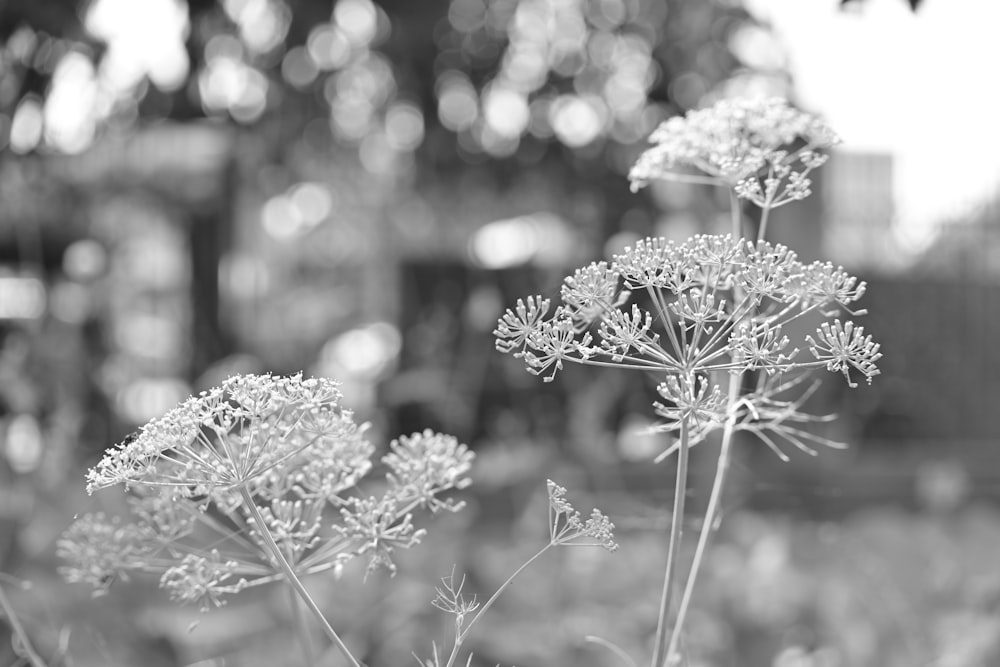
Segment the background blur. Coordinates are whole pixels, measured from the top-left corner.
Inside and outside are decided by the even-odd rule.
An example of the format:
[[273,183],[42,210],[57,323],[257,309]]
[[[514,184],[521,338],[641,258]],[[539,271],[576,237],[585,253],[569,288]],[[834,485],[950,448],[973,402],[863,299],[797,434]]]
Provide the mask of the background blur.
[[[0,574],[22,620],[51,665],[288,665],[292,618],[280,590],[204,615],[175,607],[149,582],[126,583],[99,600],[57,578],[53,543],[78,512],[103,508],[101,497],[86,498],[82,474],[106,448],[187,396],[237,372],[297,372],[335,377],[376,442],[428,427],[455,434],[480,454],[468,510],[437,523],[423,546],[406,555],[396,580],[319,582],[335,625],[371,666],[412,664],[411,650],[426,657],[450,621],[430,606],[434,585],[453,568],[469,573],[469,591],[488,594],[544,539],[545,477],[564,483],[581,509],[602,506],[620,527],[620,553],[565,549],[526,573],[476,631],[473,665],[611,665],[611,656],[581,639],[597,632],[643,657],[652,638],[673,464],[650,465],[651,388],[643,379],[572,368],[547,385],[492,349],[495,319],[521,295],[555,295],[563,276],[644,236],[726,231],[725,199],[702,187],[663,183],[630,195],[625,174],[660,120],[726,96],[777,94],[826,116],[846,141],[817,175],[813,198],[775,213],[774,235],[808,259],[832,259],[868,280],[866,329],[883,343],[882,376],[853,392],[831,377],[819,408],[842,414],[829,431],[852,447],[786,463],[751,445],[736,459],[724,523],[697,596],[688,645],[694,667],[994,667],[1000,663],[1000,470],[1000,380],[1000,135],[995,80],[997,10],[991,3],[885,0],[429,0],[0,0]],[[713,463],[710,451],[696,459],[691,505],[703,507]],[[1,641],[0,665],[20,664],[9,641]]]

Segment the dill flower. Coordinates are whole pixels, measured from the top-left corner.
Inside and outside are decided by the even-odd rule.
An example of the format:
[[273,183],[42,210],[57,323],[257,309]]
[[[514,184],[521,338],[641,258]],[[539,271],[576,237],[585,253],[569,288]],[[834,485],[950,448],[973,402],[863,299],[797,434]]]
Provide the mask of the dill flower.
[[497,329],[493,332],[496,337],[496,349],[503,353],[513,353],[517,356],[523,353],[528,340],[535,331],[546,315],[550,305],[550,300],[537,296],[529,296],[526,300],[518,299],[515,310],[508,309],[498,323]]
[[161,587],[177,601],[198,604],[203,610],[223,604],[226,597],[251,587],[330,570],[338,571],[355,557],[367,559],[369,572],[381,566],[393,573],[393,551],[417,545],[427,530],[417,526],[417,512],[423,507],[433,512],[459,510],[462,505],[446,494],[467,487],[474,453],[451,436],[425,431],[393,440],[381,461],[385,473],[374,496],[365,487],[374,467],[375,447],[365,439],[366,425],[356,425],[351,412],[340,405],[341,395],[335,381],[294,376],[242,375],[191,398],[142,428],[135,437],[111,449],[87,477],[90,493],[120,483],[128,490],[129,515],[110,519],[101,514],[86,514],[69,527],[58,543],[59,554],[67,563],[62,574],[71,582],[89,583],[102,592],[114,581],[135,574],[159,574]]
[[874,342],[870,335],[864,336],[864,327],[856,327],[852,321],[843,323],[838,319],[831,323],[825,322],[817,330],[815,339],[811,336],[805,337],[815,358],[825,363],[827,370],[842,372],[851,387],[858,386],[850,379],[850,369],[854,368],[864,375],[869,385],[873,377],[880,373],[875,363],[882,357],[879,344]]
[[[712,182],[736,186],[738,195],[761,205],[776,206],[805,197],[809,188],[808,173],[822,164],[826,157],[818,152],[839,143],[839,137],[817,116],[792,108],[784,98],[725,99],[706,109],[692,110],[682,117],[673,117],[662,123],[649,138],[654,146],[643,153],[629,174],[632,190],[636,191],[655,179],[684,179],[690,175],[706,177]],[[796,163],[801,165],[799,172],[792,168]],[[803,146],[791,151],[795,144]]]
[[[508,310],[496,328],[497,348],[523,360],[528,371],[550,381],[569,363],[615,367],[652,373],[660,379],[658,390],[666,402],[654,404],[654,412],[665,420],[656,430],[677,433],[685,419],[691,445],[726,423],[729,409],[738,428],[752,432],[750,424],[770,419],[771,425],[756,432],[763,441],[774,428],[789,428],[789,441],[801,442],[792,418],[775,419],[779,392],[808,385],[787,382],[789,376],[823,369],[843,373],[853,387],[847,368],[856,369],[869,379],[877,374],[878,346],[857,327],[827,319],[816,334],[793,342],[787,325],[811,312],[830,319],[842,312],[860,316],[864,311],[851,309],[865,291],[865,284],[829,262],[805,264],[785,245],[734,238],[729,235],[697,235],[680,244],[661,238],[644,238],[607,262],[594,262],[565,279],[561,291],[562,302],[546,317],[550,305],[537,309],[542,297],[531,297],[530,325],[519,328],[512,325],[525,319]],[[750,371],[776,377],[727,408],[727,383]],[[815,359],[802,358],[798,350],[809,348]],[[517,308],[528,316],[524,301]]]
[[595,508],[588,519],[583,520],[580,514],[565,497],[567,489],[547,479],[547,487],[549,502],[550,545],[578,545],[601,546],[612,553],[619,548],[613,537],[614,524],[601,511]]
[[246,580],[230,581],[239,568],[238,562],[234,560],[223,560],[218,551],[213,549],[207,556],[188,554],[176,565],[168,568],[161,577],[160,586],[169,592],[171,599],[184,603],[198,603],[202,611],[207,611],[210,607],[224,606],[225,602],[221,595],[236,593],[245,588]]
[[441,509],[455,510],[461,508],[449,499],[442,500],[437,496],[444,490],[465,488],[472,482],[467,476],[473,460],[473,453],[453,436],[438,434],[430,430],[401,437],[390,442],[390,451],[381,460],[391,470],[386,476],[398,490],[399,497],[406,502],[416,502],[434,511]]
[[[333,464],[320,475],[339,477],[344,484],[366,472],[357,457],[338,457],[334,460],[312,454],[356,438],[360,434],[349,413],[339,406],[341,395],[336,381],[318,378],[304,379],[301,374],[288,377],[265,375],[242,375],[229,378],[222,385],[195,396],[142,427],[135,437],[108,451],[96,467],[87,472],[88,493],[117,484],[170,487],[176,495],[203,495],[216,489],[251,485],[275,495],[283,489],[270,487],[290,482],[289,470],[312,466],[298,482],[330,483],[328,479],[313,479],[323,463]],[[363,469],[350,469],[360,463]]]
[[87,513],[77,519],[56,543],[57,555],[67,563],[58,570],[69,583],[87,583],[95,588],[95,596],[104,595],[114,580],[122,576],[127,579],[127,572],[138,567],[154,552],[154,547],[143,539],[142,529],[132,524],[123,524],[118,517],[108,518],[104,513]]

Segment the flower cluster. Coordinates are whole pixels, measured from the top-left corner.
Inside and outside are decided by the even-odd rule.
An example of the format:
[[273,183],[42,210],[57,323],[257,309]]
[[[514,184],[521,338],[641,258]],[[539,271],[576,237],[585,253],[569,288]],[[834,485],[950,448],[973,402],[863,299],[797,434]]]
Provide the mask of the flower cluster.
[[[550,300],[532,296],[501,316],[495,331],[497,349],[524,360],[528,371],[550,381],[567,362],[641,370],[665,376],[658,393],[669,402],[655,405],[656,412],[667,420],[662,430],[677,431],[685,419],[695,441],[722,424],[738,408],[741,425],[767,413],[792,371],[806,372],[824,368],[843,373],[852,387],[852,371],[870,381],[878,372],[879,346],[850,322],[823,321],[815,333],[794,345],[789,336],[790,324],[808,315],[826,319],[845,311],[858,316],[864,312],[850,308],[865,293],[865,283],[828,263],[799,261],[796,254],[783,245],[716,235],[698,235],[680,244],[661,238],[644,239],[615,257],[612,263],[596,262],[575,272],[562,286],[562,304],[553,309]],[[751,371],[769,379],[735,406],[726,405],[725,375],[738,377]],[[814,359],[803,358],[799,349],[809,349]]]
[[579,545],[600,546],[611,552],[617,551],[618,546],[614,539],[614,524],[598,509],[593,509],[589,518],[584,521],[579,512],[565,499],[566,489],[547,479],[547,488],[549,503],[549,515],[550,545]]
[[223,603],[225,595],[282,578],[268,545],[275,543],[297,576],[341,567],[355,557],[367,557],[370,569],[382,565],[393,571],[392,552],[418,543],[425,531],[414,526],[414,512],[422,507],[433,511],[458,509],[460,504],[442,495],[468,485],[473,453],[451,437],[427,431],[395,440],[380,461],[388,472],[377,497],[358,489],[372,469],[375,447],[364,438],[366,426],[356,424],[350,411],[340,405],[341,393],[333,380],[243,374],[190,399],[142,428],[138,434],[112,449],[88,475],[89,492],[120,483],[129,490],[130,521],[89,513],[77,520],[59,540],[58,551],[67,564],[62,573],[71,581],[86,582],[103,591],[114,580],[135,573],[160,574],[160,585],[179,601],[200,603],[203,608]]
[[683,117],[674,117],[662,123],[649,139],[655,145],[643,153],[629,174],[633,192],[655,179],[690,180],[692,173],[713,182],[735,186],[739,195],[765,207],[775,207],[808,196],[810,184],[807,174],[825,162],[826,156],[818,152],[839,143],[839,138],[820,118],[793,108],[782,98],[722,100],[710,108],[690,111]]

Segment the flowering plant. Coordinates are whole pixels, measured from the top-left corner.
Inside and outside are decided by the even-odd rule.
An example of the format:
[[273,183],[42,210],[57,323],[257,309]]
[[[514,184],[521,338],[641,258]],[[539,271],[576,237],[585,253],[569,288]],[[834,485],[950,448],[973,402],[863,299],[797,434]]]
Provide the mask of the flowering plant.
[[[842,375],[852,388],[879,375],[880,346],[852,319],[865,313],[855,305],[865,292],[865,283],[827,262],[802,263],[791,249],[765,240],[768,211],[809,195],[809,173],[822,165],[837,136],[820,120],[779,100],[729,101],[664,122],[630,174],[634,190],[657,178],[718,185],[729,190],[733,230],[727,235],[697,235],[680,244],[657,237],[641,240],[612,258],[578,269],[562,283],[560,306],[537,294],[520,300],[497,321],[496,349],[524,361],[528,371],[549,382],[569,363],[642,371],[657,379],[656,430],[672,437],[654,461],[677,455],[675,493],[651,667],[681,664],[681,636],[698,574],[715,527],[736,433],[748,433],[786,461],[789,447],[809,453],[841,445],[809,430],[807,423],[828,418],[811,415],[803,408],[825,370]],[[426,431],[395,439],[380,460],[383,479],[372,485],[375,449],[342,401],[335,381],[246,374],[189,399],[108,452],[87,477],[89,493],[121,484],[129,493],[129,519],[94,513],[79,517],[59,542],[66,577],[105,592],[114,579],[153,573],[174,599],[210,609],[240,591],[280,580],[289,584],[351,666],[361,666],[301,582],[303,576],[330,571],[339,574],[349,560],[366,558],[368,574],[381,567],[394,572],[393,552],[417,545],[426,533],[416,526],[416,511],[457,511],[463,504],[447,495],[468,486],[473,453],[453,437]],[[585,520],[566,498],[567,489],[548,481],[549,539],[482,604],[463,593],[465,577],[445,576],[431,604],[454,617],[452,648],[439,651],[437,643],[424,667],[455,667],[471,628],[523,570],[553,547],[597,546],[616,551],[612,521],[596,508]],[[721,431],[717,469],[694,554],[674,612],[690,449]],[[744,237],[743,200],[762,209],[756,234]],[[610,640],[591,638],[631,666],[636,662]],[[806,317],[819,320],[814,333],[792,339]]]
[[326,379],[261,375],[231,377],[220,386],[189,399],[109,452],[88,475],[88,492],[122,483],[130,492],[131,522],[97,513],[83,515],[66,531],[57,548],[68,564],[62,571],[68,580],[92,584],[100,594],[116,579],[138,573],[155,574],[174,600],[199,604],[203,609],[224,604],[227,595],[282,579],[294,588],[353,666],[358,664],[301,583],[301,577],[329,570],[339,572],[352,558],[367,558],[369,572],[381,566],[394,572],[393,551],[416,546],[427,532],[413,523],[416,509],[457,511],[462,505],[445,494],[468,486],[473,453],[453,437],[426,431],[392,441],[381,462],[386,470],[379,494],[362,491],[359,485],[372,472],[375,449],[365,438],[366,426],[356,424],[350,411],[343,408],[337,383]]
[[[858,375],[870,382],[878,373],[879,345],[851,320],[842,321],[841,312],[854,318],[865,313],[852,305],[864,295],[866,283],[827,262],[802,263],[789,248],[763,240],[769,210],[809,195],[809,173],[827,159],[818,152],[838,142],[836,136],[819,118],[793,109],[782,99],[728,101],[666,121],[650,138],[656,144],[642,155],[630,175],[634,190],[657,178],[719,185],[730,190],[733,231],[727,235],[698,235],[680,244],[658,237],[639,241],[608,262],[594,262],[564,279],[558,307],[542,296],[527,296],[501,317],[495,331],[497,350],[524,360],[528,371],[550,381],[568,363],[643,371],[659,379],[657,391],[664,401],[652,404],[661,421],[656,429],[677,436],[656,458],[657,462],[676,453],[678,460],[672,522],[652,667],[674,664],[696,577],[717,515],[735,432],[749,432],[786,461],[785,444],[815,455],[817,445],[841,446],[802,427],[820,418],[803,411],[803,404],[820,382],[813,377],[820,369],[841,373],[852,388]],[[668,630],[686,492],[689,449],[719,429],[723,432],[717,471],[697,547],[672,628]],[[763,209],[756,239],[744,239],[740,200],[747,200]],[[822,319],[815,333],[793,342],[790,325],[809,316]]]
[[[187,400],[107,452],[87,476],[89,493],[121,484],[128,491],[129,521],[99,512],[79,516],[57,543],[58,554],[68,563],[61,570],[67,581],[91,584],[98,595],[106,593],[112,582],[138,574],[158,574],[159,584],[175,601],[198,604],[203,611],[225,604],[227,598],[244,590],[282,580],[290,585],[351,665],[361,666],[301,582],[302,577],[332,570],[338,577],[346,563],[359,557],[367,559],[367,574],[381,567],[394,574],[393,552],[417,545],[427,532],[413,523],[416,510],[457,511],[464,505],[446,494],[468,487],[473,453],[453,437],[428,430],[393,440],[380,461],[385,471],[378,495],[361,489],[371,475],[375,447],[365,439],[366,425],[357,425],[350,411],[342,407],[338,384],[328,379],[244,374]],[[468,621],[465,616],[479,605],[464,602],[450,578],[433,604],[455,616],[456,637],[446,664],[453,665],[472,626],[522,570],[553,546],[592,545],[614,550],[613,524],[597,509],[585,521],[565,499],[566,490],[550,482],[550,542],[518,569]],[[440,659],[435,644],[433,665]]]

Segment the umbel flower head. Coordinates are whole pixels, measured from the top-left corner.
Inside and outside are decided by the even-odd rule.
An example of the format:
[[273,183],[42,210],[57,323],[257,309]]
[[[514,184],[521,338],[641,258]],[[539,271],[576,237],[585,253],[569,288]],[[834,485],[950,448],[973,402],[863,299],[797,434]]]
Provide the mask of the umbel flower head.
[[707,178],[709,182],[736,186],[739,195],[760,205],[777,206],[806,196],[809,192],[808,172],[823,164],[826,158],[820,152],[840,142],[838,136],[818,117],[791,107],[786,100],[778,98],[758,99],[723,99],[710,108],[689,111],[685,116],[668,119],[649,137],[654,146],[643,153],[629,174],[633,192],[655,179],[681,179],[690,176]]
[[330,492],[329,486],[351,485],[368,467],[366,451],[350,412],[340,407],[341,394],[337,382],[322,378],[285,377],[268,375],[240,375],[229,378],[222,385],[203,392],[143,426],[135,435],[108,451],[98,465],[87,473],[88,493],[117,484],[170,487],[175,495],[204,495],[218,489],[229,489],[246,485],[273,495],[281,492],[281,483],[292,483],[292,469],[297,483],[305,484],[308,492]]
[[[770,444],[775,434],[804,450],[804,434],[790,424],[807,420],[797,401],[788,399],[788,390],[810,391],[810,383],[790,382],[790,375],[827,370],[842,373],[853,387],[852,373],[869,381],[878,374],[879,346],[857,326],[832,318],[840,314],[863,315],[853,304],[864,295],[866,284],[829,263],[802,263],[787,246],[718,235],[697,235],[680,244],[661,238],[645,238],[614,257],[613,263],[596,262],[566,278],[561,291],[562,304],[552,309],[549,300],[533,296],[502,316],[495,331],[497,349],[523,359],[528,371],[550,381],[568,363],[607,366],[650,372],[659,377],[659,393],[668,402],[655,404],[655,412],[665,419],[659,430],[677,432],[684,421],[694,442],[733,418],[739,429],[752,431]],[[734,381],[750,372],[769,378],[735,404],[727,407],[727,375]],[[815,334],[793,342],[790,324],[810,313],[823,319]],[[801,350],[811,351],[813,359],[805,358]],[[766,420],[767,428],[755,424]]]
[[346,562],[359,557],[368,559],[368,572],[380,566],[394,572],[393,551],[416,545],[427,532],[415,524],[418,509],[457,511],[462,505],[445,494],[468,485],[473,453],[451,436],[426,431],[394,440],[381,460],[385,476],[369,490],[362,488],[373,467],[374,446],[365,439],[366,426],[355,424],[352,413],[340,406],[341,394],[335,381],[295,376],[241,375],[186,401],[111,450],[87,476],[89,492],[122,483],[129,492],[128,520],[99,513],[82,515],[58,541],[58,553],[68,563],[62,570],[67,580],[92,584],[100,593],[112,582],[139,573],[160,575],[160,585],[177,601],[199,603],[203,609],[223,603],[226,595],[283,578],[268,549],[273,539],[297,576],[329,570],[340,571]]

